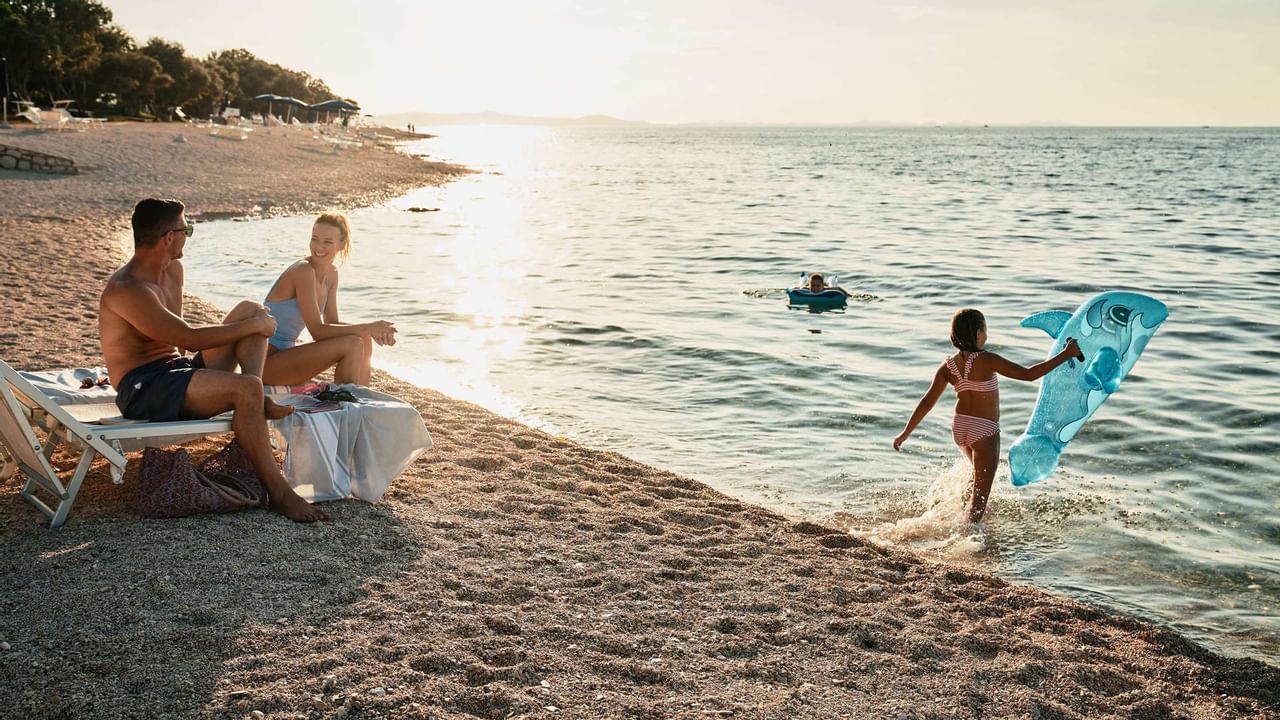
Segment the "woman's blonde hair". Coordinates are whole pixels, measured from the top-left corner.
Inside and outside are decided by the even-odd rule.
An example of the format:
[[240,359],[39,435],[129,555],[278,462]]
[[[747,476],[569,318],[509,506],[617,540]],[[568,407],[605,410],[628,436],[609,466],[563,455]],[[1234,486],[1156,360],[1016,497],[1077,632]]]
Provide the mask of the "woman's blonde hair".
[[326,225],[339,229],[343,245],[339,252],[344,261],[349,258],[351,250],[351,235],[348,221],[344,215],[337,213],[322,213],[315,221],[314,225]]

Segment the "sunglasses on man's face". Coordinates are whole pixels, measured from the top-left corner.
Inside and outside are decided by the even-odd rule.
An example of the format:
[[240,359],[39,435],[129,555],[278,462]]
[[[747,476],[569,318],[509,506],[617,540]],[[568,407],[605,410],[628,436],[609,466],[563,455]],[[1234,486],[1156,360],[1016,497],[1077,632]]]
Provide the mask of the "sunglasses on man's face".
[[192,236],[194,232],[194,227],[192,224],[188,224],[183,227],[171,229],[169,232],[183,232],[187,238]]

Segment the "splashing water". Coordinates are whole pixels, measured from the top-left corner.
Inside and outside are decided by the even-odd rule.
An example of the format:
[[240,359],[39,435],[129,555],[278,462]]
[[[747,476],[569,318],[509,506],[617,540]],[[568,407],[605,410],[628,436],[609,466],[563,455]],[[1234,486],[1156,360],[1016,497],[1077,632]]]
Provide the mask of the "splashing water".
[[[970,460],[959,456],[952,465],[940,472],[921,499],[923,510],[920,515],[901,519],[871,532],[873,538],[880,541],[907,545],[953,560],[973,559],[989,549],[992,541],[990,527],[983,523],[972,523],[967,520],[973,470]],[[1000,482],[999,473],[993,487]]]

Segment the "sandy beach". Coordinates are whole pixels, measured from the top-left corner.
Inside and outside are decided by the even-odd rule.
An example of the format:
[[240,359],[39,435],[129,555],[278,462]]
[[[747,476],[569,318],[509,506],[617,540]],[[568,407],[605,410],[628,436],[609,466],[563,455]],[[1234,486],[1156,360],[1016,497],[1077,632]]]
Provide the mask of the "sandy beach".
[[[373,386],[419,408],[436,444],[405,472],[377,506],[352,500],[328,505],[333,522],[303,527],[264,512],[144,522],[131,511],[136,474],[113,486],[102,462],[88,478],[68,524],[55,531],[19,495],[20,479],[0,484],[0,695],[4,716],[28,718],[670,718],[1280,718],[1280,670],[1257,661],[1218,656],[1166,630],[968,569],[955,568],[735,500],[690,479],[537,431],[480,408],[378,373]],[[444,183],[465,170],[373,148],[334,155],[327,144],[298,131],[257,132],[243,143],[179,125],[113,123],[88,133],[0,130],[0,143],[71,158],[81,171],[68,177],[0,170],[0,357],[22,370],[100,365],[95,308],[104,279],[125,259],[129,211],[145,195],[180,198],[193,218],[313,211],[375,203],[417,186]],[[189,297],[187,319],[212,323],[220,311]],[[200,262],[198,228],[184,262]],[[221,444],[208,441],[191,446],[198,458]],[[69,471],[73,457],[55,454],[55,463]]]

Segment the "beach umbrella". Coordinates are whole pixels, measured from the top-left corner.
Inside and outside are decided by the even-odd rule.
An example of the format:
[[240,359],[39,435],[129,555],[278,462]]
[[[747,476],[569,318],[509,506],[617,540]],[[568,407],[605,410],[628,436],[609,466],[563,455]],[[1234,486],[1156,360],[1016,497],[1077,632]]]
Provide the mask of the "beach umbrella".
[[286,99],[284,97],[269,93],[265,93],[253,97],[252,99],[256,101],[264,101],[268,103],[268,115],[271,115],[271,111],[272,103]]
[[341,99],[332,99],[330,100],[313,104],[309,106],[310,109],[320,111],[341,111],[345,112],[356,111],[360,109],[358,105]]
[[286,121],[287,123],[292,116],[292,110],[295,108],[305,109],[309,107],[307,103],[292,97],[282,96],[277,99],[278,103],[289,107],[289,111],[287,113]]
[[358,105],[341,99],[333,99],[310,105],[309,108],[318,112],[324,112],[328,113],[333,111],[344,112],[358,111],[360,109]]

